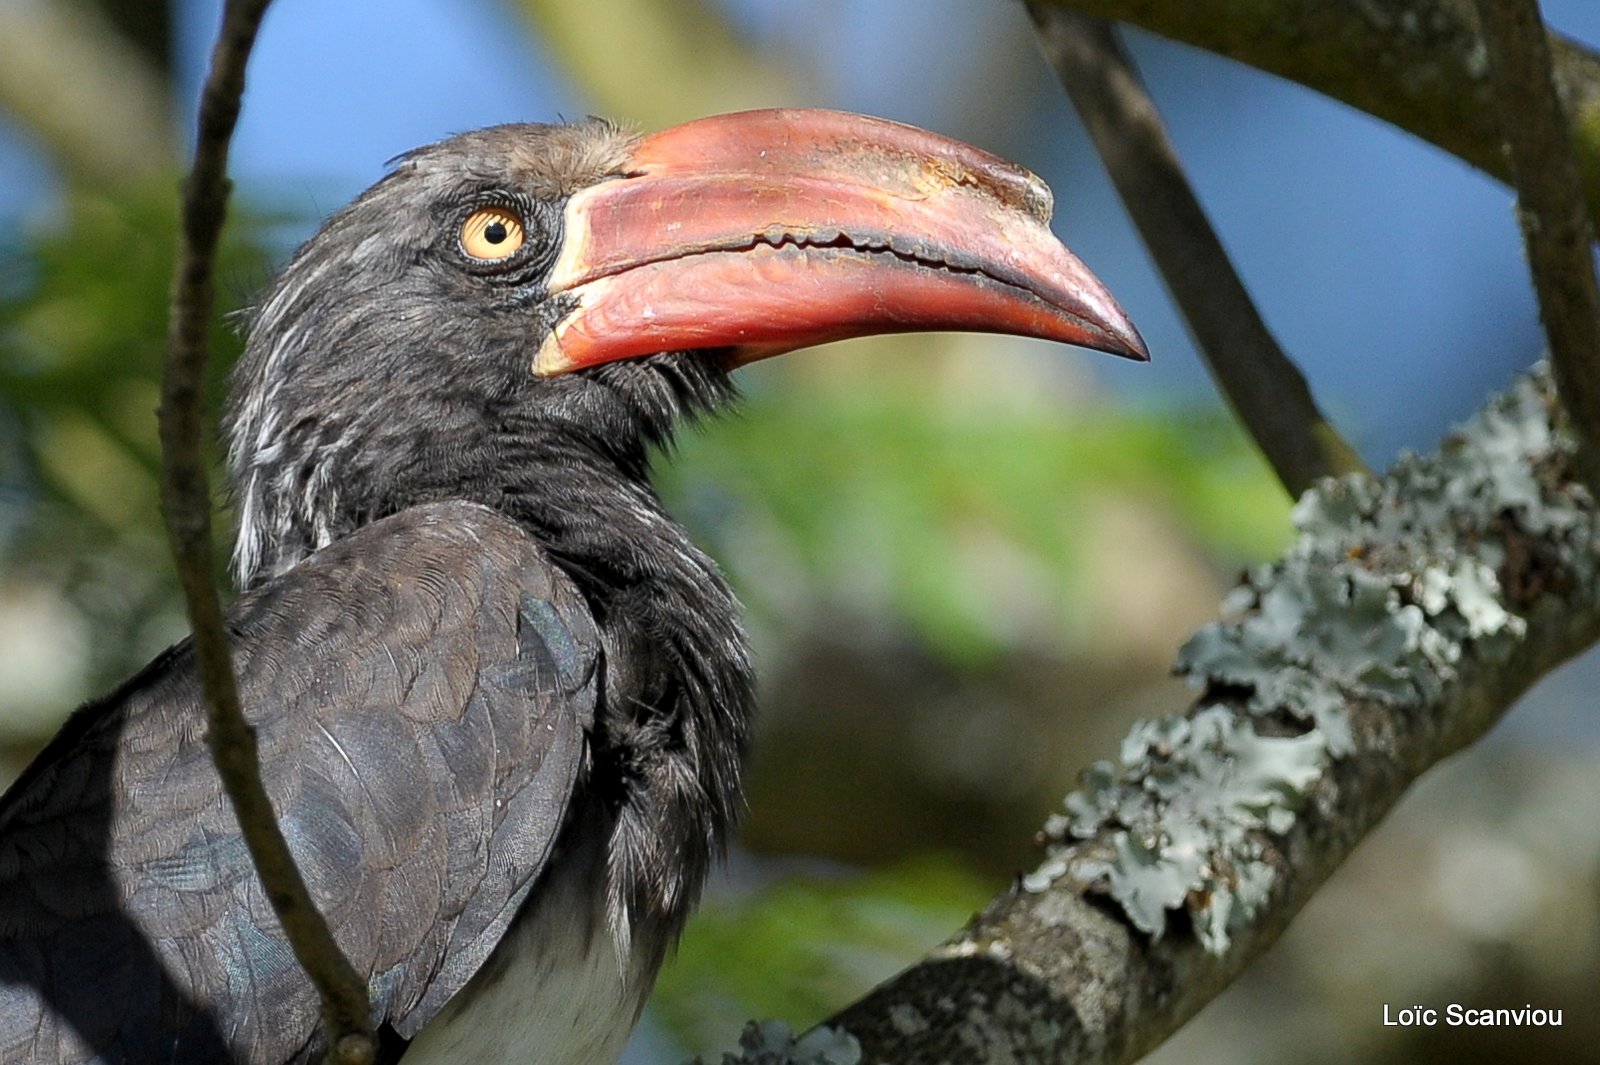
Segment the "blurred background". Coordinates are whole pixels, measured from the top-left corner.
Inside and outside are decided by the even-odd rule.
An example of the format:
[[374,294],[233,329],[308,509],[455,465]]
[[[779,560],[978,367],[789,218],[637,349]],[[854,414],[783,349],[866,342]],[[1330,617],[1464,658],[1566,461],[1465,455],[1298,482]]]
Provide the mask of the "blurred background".
[[[1091,759],[1110,756],[1132,720],[1182,707],[1187,693],[1167,675],[1175,651],[1247,565],[1270,558],[1289,540],[1288,501],[1223,409],[1071,110],[1036,51],[1022,6],[997,0],[278,0],[262,31],[233,158],[239,199],[221,274],[223,303],[238,308],[321,217],[382,174],[385,160],[415,145],[480,124],[601,114],[651,129],[713,111],[779,104],[842,107],[924,125],[1025,163],[1056,189],[1056,231],[1113,287],[1156,353],[1146,368],[1014,339],[913,337],[847,344],[751,370],[743,413],[685,437],[661,487],[742,590],[761,657],[765,707],[744,833],[655,999],[629,1060],[666,1061],[731,1046],[745,1017],[782,1016],[803,1027],[913,960],[1036,859],[1031,833]],[[158,523],[154,410],[174,228],[176,172],[220,6],[215,0],[3,0],[0,4],[0,779],[9,780],[76,702],[106,689],[186,631]],[[1150,1060],[1164,1062],[1600,1061],[1600,658],[1553,676],[1483,744],[1434,771],[1334,880],[1263,963]],[[1309,91],[1153,37],[1133,33],[1130,41],[1198,189],[1269,321],[1345,432],[1380,469],[1403,448],[1426,449],[1537,356],[1541,341],[1507,190],[1437,150]],[[1493,1033],[1383,1028],[1382,1005],[1564,1007],[1563,1029]],[[1600,8],[1590,0],[1544,0],[1546,18],[1571,36],[1600,47]],[[216,396],[239,340],[220,328]]]

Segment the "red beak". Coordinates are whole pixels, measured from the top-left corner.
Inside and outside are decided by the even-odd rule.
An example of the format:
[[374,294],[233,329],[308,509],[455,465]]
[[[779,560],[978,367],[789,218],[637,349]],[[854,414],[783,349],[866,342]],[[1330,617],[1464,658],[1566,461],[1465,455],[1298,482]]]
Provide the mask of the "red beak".
[[577,303],[542,344],[533,369],[545,376],[619,359],[677,350],[726,347],[737,365],[822,342],[869,334],[958,329],[1052,339],[1145,361],[1149,354],[1133,325],[1103,285],[1047,228],[1053,199],[1042,181],[1029,172],[965,144],[887,120],[821,110],[765,110],[702,119],[646,137],[637,145],[619,176],[572,194],[565,209],[565,240],[547,287]]

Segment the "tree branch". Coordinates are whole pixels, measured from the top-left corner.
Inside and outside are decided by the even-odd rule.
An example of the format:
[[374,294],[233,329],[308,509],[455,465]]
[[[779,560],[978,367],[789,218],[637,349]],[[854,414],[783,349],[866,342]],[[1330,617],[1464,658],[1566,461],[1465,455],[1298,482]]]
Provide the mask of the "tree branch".
[[[1314,0],[1038,0],[1050,6],[1074,9],[1102,18],[1127,22],[1285,77],[1385,120],[1506,181],[1510,177],[1472,0],[1364,0],[1360,3],[1330,3]],[[1558,34],[1549,35],[1557,85],[1565,102],[1591,216],[1600,215],[1600,54]]]
[[1296,498],[1322,477],[1367,471],[1364,463],[1319,410],[1303,375],[1278,345],[1255,306],[1187,180],[1156,107],[1142,85],[1132,61],[1108,22],[1032,1],[1028,5],[1042,49],[1083,120],[1129,212],[1191,330],[1216,382],[1290,494]]
[[269,0],[229,0],[200,103],[195,161],[183,188],[181,249],[173,287],[160,419],[163,460],[163,510],[193,630],[194,657],[207,699],[207,741],[267,895],[297,957],[321,995],[329,1059],[341,1065],[366,1065],[374,1059],[375,1045],[365,982],[345,959],[312,900],[282,834],[260,776],[255,732],[243,717],[216,586],[208,488],[202,445],[203,416],[202,389],[214,299],[213,269],[230,187],[226,174],[229,146],[239,111],[248,56]]
[[1496,400],[1431,457],[1406,457],[1383,479],[1353,476],[1322,483],[1295,508],[1300,538],[1278,562],[1257,572],[1229,599],[1233,616],[1200,630],[1180,654],[1179,667],[1204,694],[1186,713],[1141,726],[1124,743],[1120,765],[1100,764],[1046,827],[1048,860],[932,955],[829,1020],[857,1039],[866,1062],[1131,1062],[1163,1040],[1216,995],[1273,942],[1313,893],[1424,770],[1479,737],[1544,673],[1600,639],[1600,516],[1587,489],[1570,478],[1574,444],[1550,423],[1555,388],[1542,372]]
[[1536,0],[1477,0],[1490,74],[1499,104],[1500,125],[1506,142],[1519,203],[1519,217],[1559,391],[1581,443],[1582,468],[1591,487],[1600,488],[1600,290],[1597,286],[1591,245],[1595,231],[1588,210],[1562,104],[1555,91],[1547,34]]

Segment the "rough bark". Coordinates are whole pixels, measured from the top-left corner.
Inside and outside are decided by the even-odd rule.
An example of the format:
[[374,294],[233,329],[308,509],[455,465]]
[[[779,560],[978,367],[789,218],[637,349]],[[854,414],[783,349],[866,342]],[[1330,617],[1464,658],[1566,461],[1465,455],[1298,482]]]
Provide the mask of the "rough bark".
[[1227,617],[1196,632],[1177,663],[1202,694],[1185,712],[1134,729],[1117,764],[1097,764],[1046,827],[1047,859],[943,946],[796,1042],[780,1025],[749,1029],[743,1042],[745,1061],[868,1062],[1105,1063],[1134,1061],[1169,1036],[1270,946],[1308,899],[1425,770],[1480,737],[1539,677],[1600,639],[1600,519],[1588,489],[1573,477],[1574,443],[1553,424],[1554,388],[1543,369],[1494,401],[1432,456],[1403,458],[1387,476],[1331,478],[1303,497],[1294,512],[1300,538],[1277,562],[1253,572],[1225,605]]

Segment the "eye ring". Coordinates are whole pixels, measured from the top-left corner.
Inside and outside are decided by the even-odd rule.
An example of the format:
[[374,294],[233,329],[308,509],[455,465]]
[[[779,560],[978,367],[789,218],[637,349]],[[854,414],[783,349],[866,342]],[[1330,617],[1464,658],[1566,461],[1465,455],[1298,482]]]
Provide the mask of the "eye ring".
[[526,240],[526,228],[521,214],[513,208],[501,205],[479,207],[470,213],[461,224],[459,239],[461,249],[469,258],[481,262],[498,262],[509,258],[522,248]]

